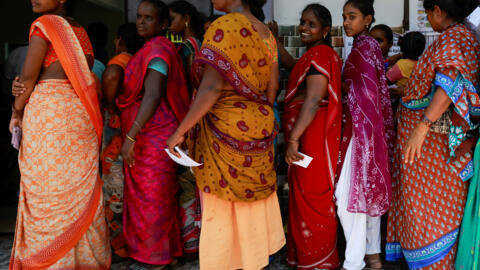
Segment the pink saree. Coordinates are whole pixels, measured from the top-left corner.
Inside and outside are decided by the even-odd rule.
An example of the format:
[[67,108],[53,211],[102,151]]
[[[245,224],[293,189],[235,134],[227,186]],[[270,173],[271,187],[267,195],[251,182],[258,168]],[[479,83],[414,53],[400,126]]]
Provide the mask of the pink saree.
[[182,65],[173,43],[162,37],[156,37],[145,44],[143,48],[132,57],[125,71],[124,92],[117,98],[117,104],[121,112],[121,125],[123,136],[131,128],[141,104],[143,96],[143,82],[149,62],[155,58],[160,58],[165,61],[169,69],[166,92],[166,97],[161,102],[157,110],[138,135],[134,150],[135,162],[134,167],[125,166],[124,212],[123,219],[123,231],[127,242],[129,256],[140,262],[157,265],[170,264],[174,257],[182,256],[182,246],[178,208],[178,194],[179,186],[176,180],[176,165],[168,156],[165,151],[167,139],[175,130],[187,112],[189,99]]
[[355,39],[352,51],[345,64],[343,76],[343,81],[349,86],[349,92],[347,98],[348,107],[345,111],[347,122],[344,129],[344,136],[341,147],[343,159],[351,139],[353,139],[352,158],[352,181],[347,211],[358,213],[364,213],[373,217],[382,215],[388,211],[391,199],[390,158],[392,154],[394,135],[393,118],[381,52],[378,43],[372,38],[368,36],[360,36]]

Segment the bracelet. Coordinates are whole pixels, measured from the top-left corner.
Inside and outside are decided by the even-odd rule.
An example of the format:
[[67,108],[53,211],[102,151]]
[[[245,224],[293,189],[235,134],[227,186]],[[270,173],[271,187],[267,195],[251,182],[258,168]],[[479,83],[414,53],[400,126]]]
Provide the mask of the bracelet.
[[131,141],[131,142],[136,143],[136,140],[127,134],[126,133],[126,138]]
[[298,140],[290,139],[289,138],[288,142],[293,143],[298,143]]
[[424,113],[421,120],[422,123],[426,124],[429,128],[433,125],[433,121],[428,118]]
[[142,128],[137,121],[133,121],[135,122],[133,124],[137,126],[139,129],[140,131]]

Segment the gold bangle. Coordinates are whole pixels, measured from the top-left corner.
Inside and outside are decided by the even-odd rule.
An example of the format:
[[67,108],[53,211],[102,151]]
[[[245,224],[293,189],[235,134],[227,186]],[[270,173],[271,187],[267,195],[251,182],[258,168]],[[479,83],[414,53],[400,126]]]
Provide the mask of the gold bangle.
[[127,134],[126,133],[126,138],[131,141],[131,142],[136,143],[136,140]]
[[291,143],[298,143],[298,140],[289,139],[288,141]]

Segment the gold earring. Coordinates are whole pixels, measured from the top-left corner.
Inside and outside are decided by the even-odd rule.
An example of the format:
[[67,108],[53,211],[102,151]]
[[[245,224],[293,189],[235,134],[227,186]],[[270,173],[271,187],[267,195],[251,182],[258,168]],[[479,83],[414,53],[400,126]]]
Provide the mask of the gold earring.
[[187,20],[185,23],[186,28],[190,27],[189,26],[189,24]]

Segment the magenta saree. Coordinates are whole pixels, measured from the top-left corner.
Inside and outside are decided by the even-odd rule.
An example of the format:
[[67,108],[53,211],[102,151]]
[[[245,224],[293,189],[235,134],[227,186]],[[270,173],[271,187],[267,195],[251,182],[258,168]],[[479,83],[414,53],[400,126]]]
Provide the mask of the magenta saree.
[[159,265],[171,263],[174,258],[182,255],[182,244],[180,230],[180,221],[178,217],[178,202],[177,193],[179,188],[176,178],[176,166],[164,151],[168,137],[174,132],[187,111],[189,99],[181,61],[173,44],[163,37],[157,37],[146,43],[144,47],[132,57],[125,71],[124,91],[117,100],[117,104],[121,111],[121,124],[123,136],[130,129],[135,119],[143,97],[143,82],[147,67],[151,60],[158,57],[166,62],[170,71],[168,75],[166,97],[161,102],[157,110],[138,135],[134,150],[135,165],[131,167],[125,166],[125,177],[123,231],[127,242],[129,257],[144,263]]
[[345,64],[343,76],[343,81],[349,86],[349,92],[347,98],[348,109],[345,110],[347,122],[344,129],[344,137],[342,141],[342,159],[352,138],[352,162],[352,180],[347,211],[357,213],[364,213],[373,217],[382,215],[388,211],[391,199],[390,159],[392,154],[394,134],[393,117],[384,69],[381,51],[377,42],[369,36],[360,36],[355,39],[352,51]]

